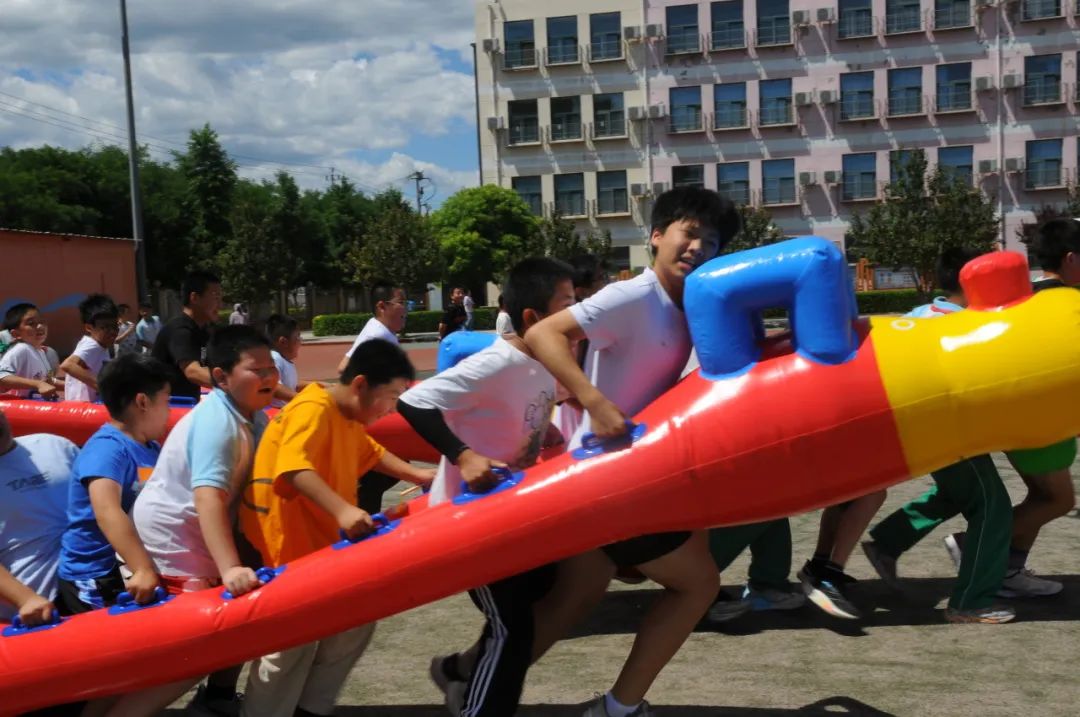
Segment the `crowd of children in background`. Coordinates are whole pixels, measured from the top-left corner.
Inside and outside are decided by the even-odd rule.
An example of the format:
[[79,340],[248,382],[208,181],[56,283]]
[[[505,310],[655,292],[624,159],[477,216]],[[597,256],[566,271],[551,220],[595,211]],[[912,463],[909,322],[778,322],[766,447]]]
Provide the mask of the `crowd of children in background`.
[[[694,362],[682,301],[685,277],[721,250],[741,228],[737,208],[712,191],[682,187],[656,200],[650,242],[654,266],[632,280],[607,285],[606,271],[593,256],[573,261],[529,258],[510,268],[500,299],[499,338],[492,346],[410,389],[415,370],[395,337],[405,324],[405,290],[380,283],[371,292],[375,313],[342,360],[334,384],[300,382],[295,365],[301,342],[297,320],[274,314],[261,331],[240,321],[213,330],[223,294],[216,276],[195,271],[182,282],[182,313],[164,324],[144,305],[135,323],[128,307],[96,293],[78,305],[86,334],[62,364],[45,346],[47,331],[36,306],[18,303],[4,317],[11,341],[0,359],[0,388],[14,396],[103,402],[110,419],[79,449],[62,437],[39,435],[15,438],[0,410],[0,621],[18,616],[29,625],[113,605],[123,591],[141,604],[179,593],[223,586],[236,596],[261,587],[258,568],[274,568],[333,544],[341,531],[354,538],[371,531],[386,488],[402,479],[430,489],[431,505],[493,486],[504,472],[528,468],[546,447],[578,447],[587,431],[606,439],[625,434],[628,419],[673,386]],[[474,646],[431,660],[430,675],[458,717],[505,716],[515,713],[529,667],[594,608],[616,575],[649,577],[664,589],[645,614],[628,658],[611,689],[581,707],[586,717],[650,716],[646,691],[703,617],[719,623],[753,611],[799,608],[807,598],[834,617],[858,618],[845,565],[885,498],[882,492],[825,510],[815,553],[798,574],[801,590],[791,585],[792,545],[788,519],[748,526],[647,535],[616,543],[469,591],[485,623]],[[962,513],[968,531],[945,538],[960,573],[945,615],[952,622],[1002,623],[1016,616],[998,597],[1042,596],[1062,590],[1062,583],[1033,576],[1025,563],[1040,527],[1075,506],[1069,467],[1077,454],[1074,440],[1044,449],[1009,453],[1030,492],[1014,510],[991,458],[975,457],[933,473],[933,488],[875,526],[862,549],[882,580],[896,586],[898,558],[942,521]],[[251,663],[243,700],[236,695],[240,664],[205,677],[190,707],[198,714],[330,715],[347,676],[371,639],[375,625],[364,625],[321,640],[263,656]],[[1044,272],[1035,289],[1080,285],[1080,223],[1060,219],[1041,226],[1033,251]],[[419,468],[389,453],[364,428],[395,409],[443,456],[436,469]],[[87,705],[69,705],[54,714],[154,715],[203,680],[187,680]],[[949,250],[941,256],[939,282],[948,295],[911,313],[937,317],[965,308],[958,271],[975,253]],[[736,599],[719,590],[719,575],[746,548],[752,555],[747,586]],[[456,288],[439,334],[470,326],[471,297]],[[171,395],[199,402],[166,435]]]

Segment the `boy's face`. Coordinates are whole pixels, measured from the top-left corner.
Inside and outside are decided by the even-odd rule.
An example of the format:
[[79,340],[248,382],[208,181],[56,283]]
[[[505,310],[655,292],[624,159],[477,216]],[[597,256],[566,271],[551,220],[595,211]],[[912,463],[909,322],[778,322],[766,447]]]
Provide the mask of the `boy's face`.
[[464,292],[461,288],[456,288],[452,290],[450,298],[452,303],[457,304],[462,304],[464,297]]
[[160,440],[166,432],[170,415],[169,401],[171,392],[171,388],[167,385],[153,394],[138,394],[132,408],[137,410],[137,419],[140,428],[148,440]]
[[205,291],[201,294],[193,293],[189,306],[197,318],[205,322],[216,321],[220,309],[222,304],[223,294],[220,284],[213,283],[207,286]]
[[278,383],[279,375],[268,348],[260,346],[243,351],[236,365],[227,373],[220,368],[213,369],[213,377],[218,387],[225,391],[243,411],[252,412],[262,409],[269,405],[273,398],[273,393]]
[[576,300],[575,290],[571,278],[558,281],[547,306],[546,312],[542,314],[531,309],[526,309],[523,313],[524,334],[537,323],[548,316],[555,314],[575,304]]
[[388,301],[379,302],[379,306],[385,323],[389,330],[395,333],[399,333],[404,327],[406,319],[407,309],[407,302],[406,295],[403,289],[396,289],[393,293],[392,299]]
[[105,348],[113,347],[119,331],[118,318],[100,318],[95,320],[92,324],[86,324],[85,327],[88,334],[100,345]]
[[150,307],[140,307],[139,312],[139,316],[143,319],[149,319],[152,313]]
[[373,424],[381,418],[395,411],[398,399],[409,387],[408,381],[404,378],[394,379],[388,383],[373,387],[368,384],[364,376],[357,376],[350,386],[355,400],[356,408],[354,418],[367,426]]
[[299,328],[287,337],[279,337],[276,341],[276,350],[285,358],[289,360],[295,359],[298,355],[301,344],[301,334]]
[[654,231],[650,240],[655,252],[654,271],[659,274],[664,274],[672,283],[681,289],[686,277],[701,264],[712,258],[718,253],[720,245],[720,236],[715,228],[699,224],[696,220],[680,220],[670,224],[664,232]]
[[38,347],[43,346],[47,333],[47,329],[37,309],[30,309],[24,316],[17,327],[11,330],[12,337]]

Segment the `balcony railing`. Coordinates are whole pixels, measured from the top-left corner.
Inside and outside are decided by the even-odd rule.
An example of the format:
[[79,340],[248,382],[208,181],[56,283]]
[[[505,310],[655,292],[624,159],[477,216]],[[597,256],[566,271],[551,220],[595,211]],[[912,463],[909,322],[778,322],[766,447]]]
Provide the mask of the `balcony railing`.
[[564,217],[569,217],[586,216],[586,204],[583,192],[569,192],[560,196],[557,192],[554,204],[554,211]]
[[787,177],[789,178],[766,179],[761,193],[761,203],[764,205],[786,205],[798,203],[798,192],[794,177]]
[[951,112],[968,110],[972,108],[972,94],[970,85],[960,85],[939,87],[936,98],[936,112]]
[[504,54],[503,65],[505,69],[517,69],[538,67],[538,52],[533,46],[509,46]]
[[888,115],[892,117],[923,114],[923,97],[921,93],[909,92],[907,91],[891,92],[888,99]]
[[845,12],[841,13],[837,26],[838,37],[842,39],[847,38],[874,36],[874,24],[871,10],[866,9]]
[[972,12],[969,4],[957,5],[956,4],[936,9],[933,16],[935,29],[947,29],[968,27],[972,26]]
[[1024,106],[1031,106],[1062,103],[1063,97],[1060,79],[1056,77],[1040,78],[1033,78],[1029,76],[1024,85],[1023,100]]
[[1023,0],[1023,9],[1022,16],[1023,20],[1034,20],[1046,18],[1054,18],[1062,15],[1062,0]]
[[599,194],[594,206],[595,212],[598,216],[629,213],[629,207],[627,189],[622,189],[602,191]]
[[843,199],[849,201],[871,199],[875,199],[878,195],[878,190],[875,176],[865,176],[859,175],[849,176],[846,172],[843,177],[842,194]]
[[622,59],[623,55],[623,45],[621,40],[615,39],[605,39],[594,43],[589,46],[589,59],[593,62],[611,60]]
[[714,118],[713,129],[731,129],[744,128],[748,126],[747,110],[745,106],[719,106],[714,109]]
[[764,126],[787,125],[794,124],[794,106],[789,102],[776,102],[778,103],[766,105],[761,107],[759,113],[759,126]]
[[625,118],[622,112],[618,112],[607,116],[599,116],[595,118],[593,129],[593,138],[604,138],[625,137],[627,134],[627,126]]
[[896,34],[921,31],[922,27],[922,16],[920,7],[909,7],[886,15],[885,22],[886,34]]
[[758,21],[755,45],[760,46],[791,45],[791,23],[789,15],[782,16],[760,17]]
[[1063,185],[1062,176],[1062,169],[1059,165],[1051,164],[1037,164],[1028,168],[1025,172],[1025,185],[1027,189],[1059,187]]
[[675,54],[696,53],[701,51],[701,40],[698,29],[695,25],[694,27],[672,29],[666,38],[666,54]]
[[875,115],[875,108],[872,94],[861,94],[843,95],[841,101],[841,120],[847,120],[873,118]]
[[669,130],[674,133],[699,131],[703,129],[702,121],[703,117],[701,108],[693,107],[674,107],[671,111],[671,115],[669,119]]
[[552,142],[578,140],[582,139],[582,124],[580,120],[565,120],[563,121],[556,121],[551,124],[549,128],[549,137]]
[[728,25],[723,27],[714,27],[713,31],[710,36],[710,48],[713,50],[718,50],[738,48],[744,48],[746,45],[746,33],[742,22],[733,22]]
[[720,183],[718,187],[717,192],[737,205],[746,205],[750,204],[750,191],[748,181],[745,180],[738,184],[730,184]]
[[511,122],[509,127],[508,138],[508,144],[513,145],[535,143],[540,142],[540,133],[538,121],[534,117],[531,121]]
[[576,44],[560,44],[546,47],[546,64],[551,65],[574,64],[580,62],[580,47]]

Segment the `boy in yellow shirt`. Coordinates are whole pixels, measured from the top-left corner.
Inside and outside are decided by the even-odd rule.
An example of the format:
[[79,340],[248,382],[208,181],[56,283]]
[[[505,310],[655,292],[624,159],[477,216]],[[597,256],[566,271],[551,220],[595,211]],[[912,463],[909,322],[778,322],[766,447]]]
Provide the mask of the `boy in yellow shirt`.
[[[434,478],[435,469],[419,469],[388,452],[367,434],[365,427],[394,410],[398,398],[414,379],[414,368],[398,345],[375,339],[359,346],[350,358],[339,383],[328,388],[313,383],[294,397],[266,428],[256,454],[252,481],[246,486],[241,511],[242,532],[261,555],[265,565],[276,567],[331,545],[339,539],[339,529],[354,539],[373,531],[372,516],[356,506],[356,478],[374,469],[398,479],[425,485]],[[368,643],[375,627],[372,623],[326,639],[262,657],[252,665],[242,713],[252,717],[284,717],[332,714],[339,690]]]

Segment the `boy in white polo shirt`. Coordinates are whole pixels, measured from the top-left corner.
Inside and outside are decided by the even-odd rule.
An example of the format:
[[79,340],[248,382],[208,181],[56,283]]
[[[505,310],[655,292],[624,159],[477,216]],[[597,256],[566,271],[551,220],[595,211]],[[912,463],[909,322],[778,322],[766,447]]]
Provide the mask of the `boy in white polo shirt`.
[[344,372],[349,359],[358,346],[368,340],[380,339],[399,344],[397,334],[404,329],[407,311],[407,302],[405,290],[387,283],[377,283],[371,290],[371,303],[374,315],[367,322],[339,364],[338,373]]
[[[549,436],[551,413],[555,398],[555,381],[532,356],[522,337],[543,317],[560,311],[573,303],[572,268],[557,259],[535,258],[524,260],[511,269],[504,290],[504,300],[515,329],[490,346],[409,390],[399,399],[398,410],[417,432],[443,454],[430,495],[431,506],[448,501],[460,495],[463,482],[477,492],[495,483],[493,466],[521,470],[533,464]],[[472,590],[468,593],[487,620],[480,641],[467,652],[433,660],[431,674],[437,685],[447,694],[447,704],[452,714],[462,717],[504,717],[515,713],[533,650],[533,604],[546,593],[554,577],[554,566],[549,565]]]
[[281,408],[306,386],[306,382],[300,384],[295,364],[302,342],[298,323],[295,318],[280,314],[272,314],[266,321],[266,335],[271,344],[273,361],[279,372],[279,384],[275,390],[274,399],[271,404],[271,408]]
[[[538,324],[525,339],[535,356],[586,409],[584,420],[568,446],[574,449],[587,431],[604,440],[619,437],[627,432],[627,417],[635,415],[677,383],[691,353],[691,342],[682,304],[686,276],[712,257],[740,231],[740,218],[734,204],[712,191],[684,186],[662,194],[654,204],[650,242],[655,264],[636,278],[611,285],[573,307]],[[586,717],[634,717],[652,714],[644,696],[656,677],[681,646],[717,595],[719,582],[703,530],[643,536],[604,547],[560,564],[559,585],[544,603],[558,599],[566,621],[578,617],[590,601],[595,601],[618,567],[634,567],[666,589],[651,606],[613,690],[586,706]],[[539,654],[570,625],[538,625],[537,648]],[[584,371],[569,351],[574,341],[590,341]]]
[[36,306],[29,303],[20,303],[11,307],[5,314],[4,325],[15,341],[0,357],[0,392],[6,391],[11,395],[21,398],[28,398],[35,391],[45,399],[55,398],[59,390],[63,389],[64,381],[55,378],[54,372],[44,348],[47,329]]
[[97,378],[103,367],[111,358],[110,353],[119,332],[119,309],[109,296],[102,294],[91,294],[79,304],[78,308],[86,333],[77,344],[73,353],[63,361],[60,368],[66,373],[64,400],[93,402],[98,399]]

